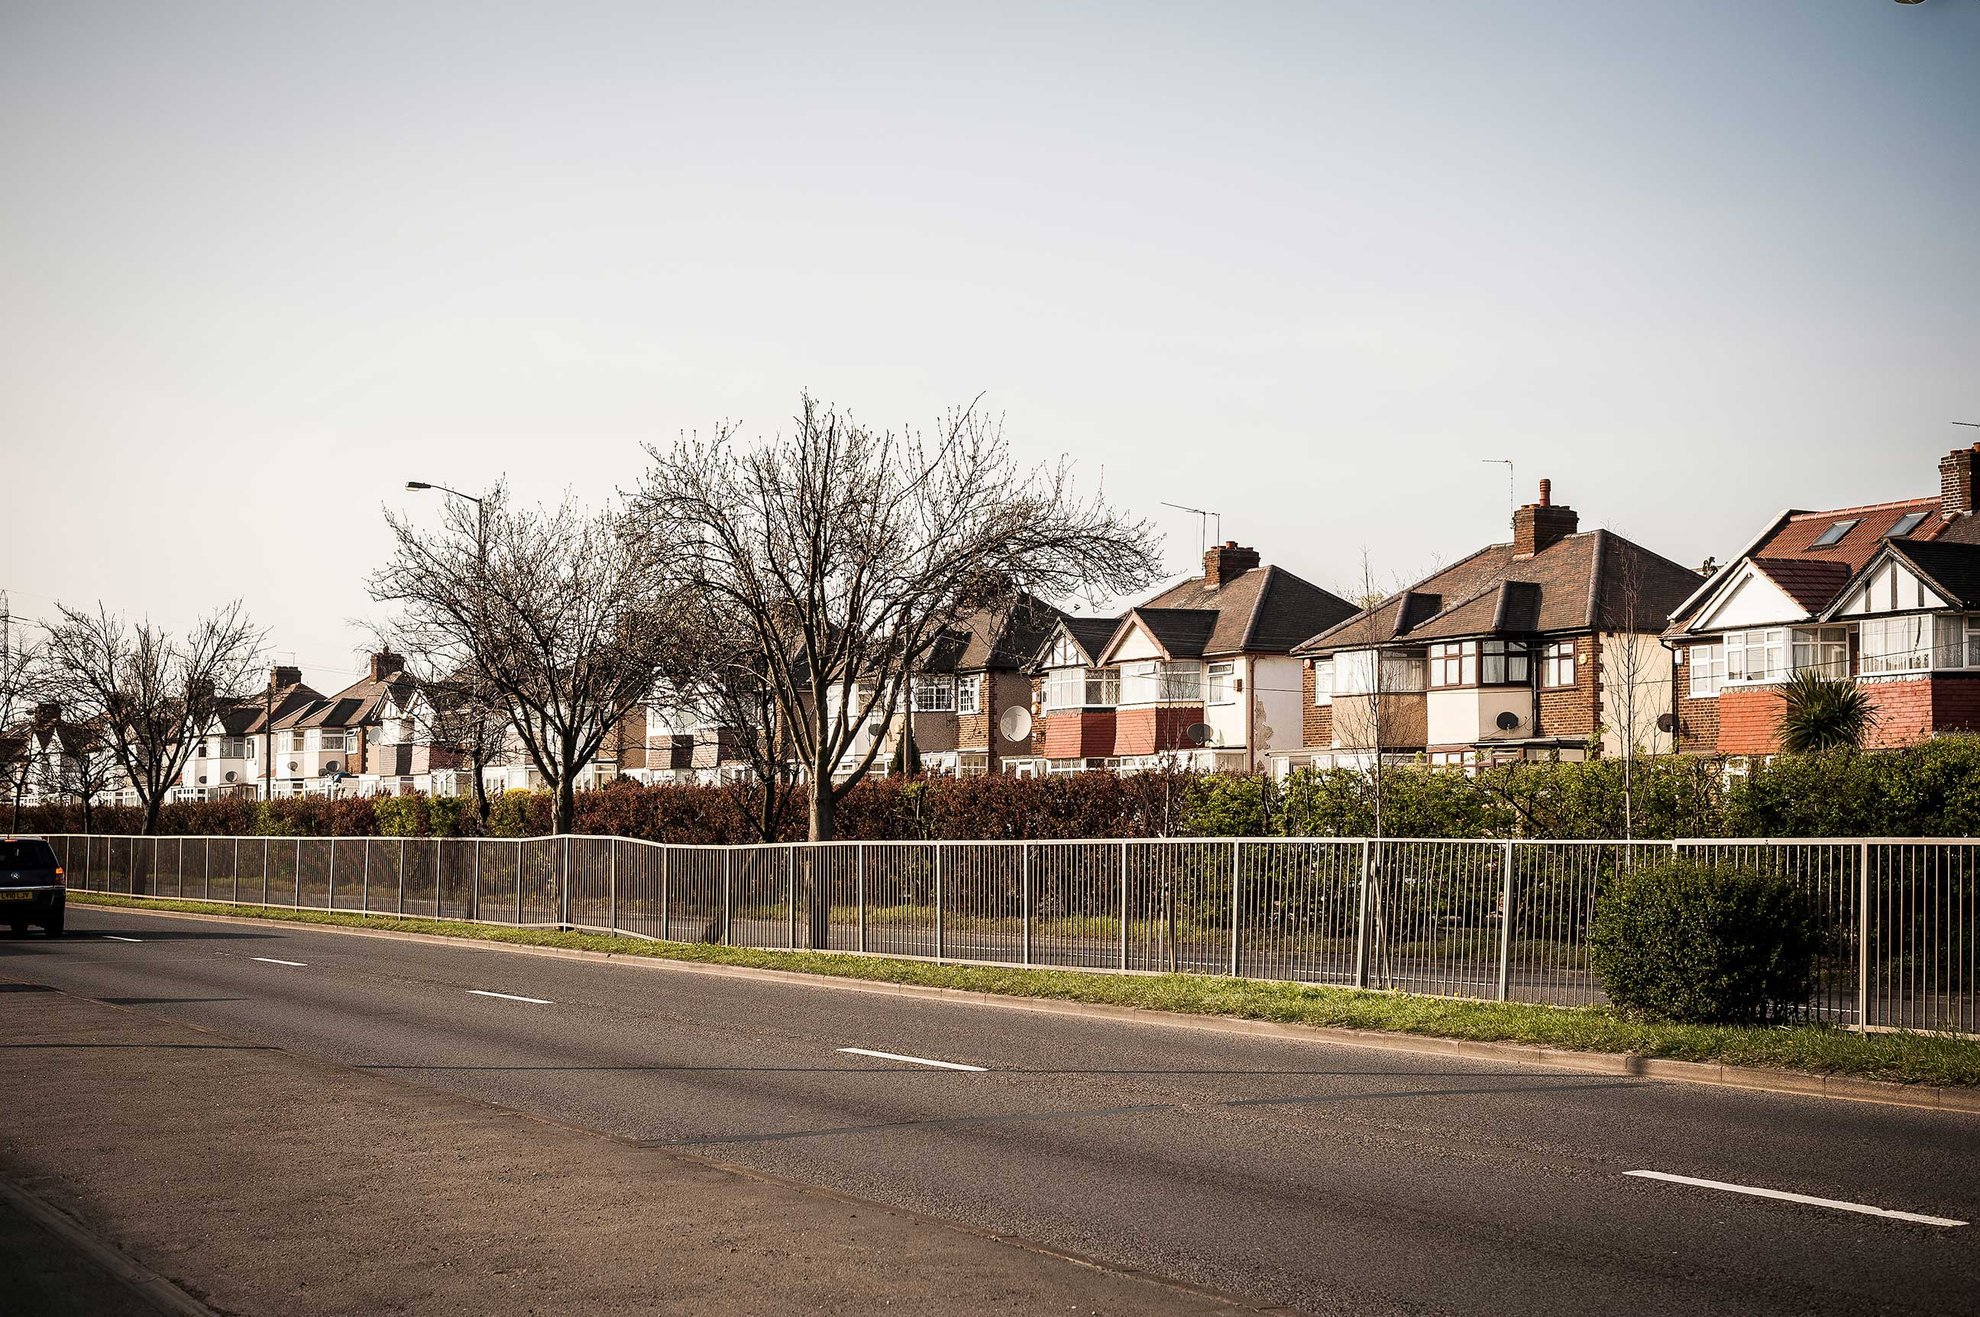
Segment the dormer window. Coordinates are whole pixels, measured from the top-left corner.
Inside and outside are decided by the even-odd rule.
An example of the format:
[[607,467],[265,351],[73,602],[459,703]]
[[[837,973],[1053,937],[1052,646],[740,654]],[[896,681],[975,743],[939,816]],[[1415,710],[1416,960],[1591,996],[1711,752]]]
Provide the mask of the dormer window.
[[1927,513],[1922,511],[1905,514],[1886,533],[1885,538],[1900,538],[1908,535],[1913,531],[1925,520]]
[[1821,548],[1834,546],[1843,539],[1860,523],[1860,519],[1848,519],[1835,522],[1814,541],[1811,547]]

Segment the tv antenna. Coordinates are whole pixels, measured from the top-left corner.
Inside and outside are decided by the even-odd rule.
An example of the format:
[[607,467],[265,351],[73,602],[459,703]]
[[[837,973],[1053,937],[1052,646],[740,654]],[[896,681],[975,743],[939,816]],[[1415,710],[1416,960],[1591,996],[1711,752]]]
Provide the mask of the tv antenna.
[[1215,518],[1217,527],[1216,538],[1222,543],[1221,524],[1221,513],[1164,501],[1161,505],[1196,515],[1199,519],[1199,561],[1207,550],[1206,533],[1211,519]]
[[1508,484],[1508,501],[1509,517],[1517,511],[1517,498],[1515,484],[1514,462],[1510,459],[1480,459],[1487,464],[1501,464],[1507,466]]

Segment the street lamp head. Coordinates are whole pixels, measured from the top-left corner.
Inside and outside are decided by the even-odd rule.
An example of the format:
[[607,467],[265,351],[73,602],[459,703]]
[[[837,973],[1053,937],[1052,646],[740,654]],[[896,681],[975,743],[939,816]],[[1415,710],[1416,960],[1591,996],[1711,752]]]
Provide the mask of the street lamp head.
[[418,491],[428,490],[434,487],[430,484],[426,482],[408,480],[405,487],[407,490]]

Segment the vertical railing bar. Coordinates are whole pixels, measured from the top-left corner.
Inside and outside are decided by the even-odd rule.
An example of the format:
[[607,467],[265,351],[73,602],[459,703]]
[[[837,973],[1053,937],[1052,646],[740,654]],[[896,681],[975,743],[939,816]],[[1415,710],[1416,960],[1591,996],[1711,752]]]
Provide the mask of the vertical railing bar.
[[935,918],[935,957],[939,960],[944,958],[946,950],[944,913],[945,899],[941,844],[933,843],[933,866]]
[[733,852],[725,848],[723,855],[723,919],[722,940],[725,945],[734,945],[732,922],[732,886],[731,863]]
[[1368,988],[1368,969],[1369,965],[1368,944],[1371,888],[1370,859],[1370,841],[1365,838],[1360,841],[1360,872],[1359,895],[1355,940],[1354,987],[1362,989]]
[[1503,842],[1501,897],[1501,933],[1497,988],[1497,999],[1502,1002],[1508,1001],[1513,918],[1514,884],[1514,841],[1508,840]]
[[1119,968],[1125,972],[1129,965],[1128,902],[1128,842],[1124,840],[1120,843],[1120,860],[1119,887],[1120,891]]
[[864,844],[856,842],[854,846],[855,858],[855,896],[857,927],[857,949],[863,953],[867,951],[867,907],[865,887]]
[[1231,846],[1231,925],[1229,955],[1229,975],[1234,978],[1241,977],[1240,945],[1241,853],[1241,840],[1233,839]]
[[1021,919],[1020,942],[1020,963],[1026,965],[1031,964],[1031,900],[1029,866],[1030,842],[1019,841],[1020,873],[1020,911]]
[[609,877],[609,909],[608,926],[614,934],[619,932],[618,856],[620,841],[615,837],[610,840]]
[[327,841],[329,853],[327,884],[326,908],[333,910],[336,908],[334,894],[336,847],[335,838],[333,837]]

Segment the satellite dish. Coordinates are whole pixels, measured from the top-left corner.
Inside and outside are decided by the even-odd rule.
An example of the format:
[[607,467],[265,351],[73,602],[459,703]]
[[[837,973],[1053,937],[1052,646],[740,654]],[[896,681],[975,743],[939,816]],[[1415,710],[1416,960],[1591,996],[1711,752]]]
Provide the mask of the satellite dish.
[[1668,712],[1658,714],[1656,725],[1659,731],[1669,733],[1676,729],[1676,720],[1674,715]]
[[299,770],[299,763],[296,761],[289,761],[287,765],[288,772],[293,773]]
[[225,775],[225,780],[229,782],[237,781],[238,773],[234,771],[228,771]]
[[1186,726],[1182,733],[1183,739],[1192,746],[1208,746],[1214,738],[1214,732],[1208,723],[1196,722]]
[[324,762],[320,769],[321,776],[338,776],[341,772],[341,761],[333,759]]
[[1030,710],[1021,706],[1011,706],[1004,711],[999,720],[999,731],[1006,740],[1019,741],[1027,739],[1031,734],[1033,727],[1033,719]]
[[1513,731],[1520,725],[1520,720],[1517,714],[1512,711],[1508,710],[1498,713],[1496,720],[1496,725],[1500,731]]
[[206,776],[202,775],[197,778],[197,785],[205,786],[208,780]]

